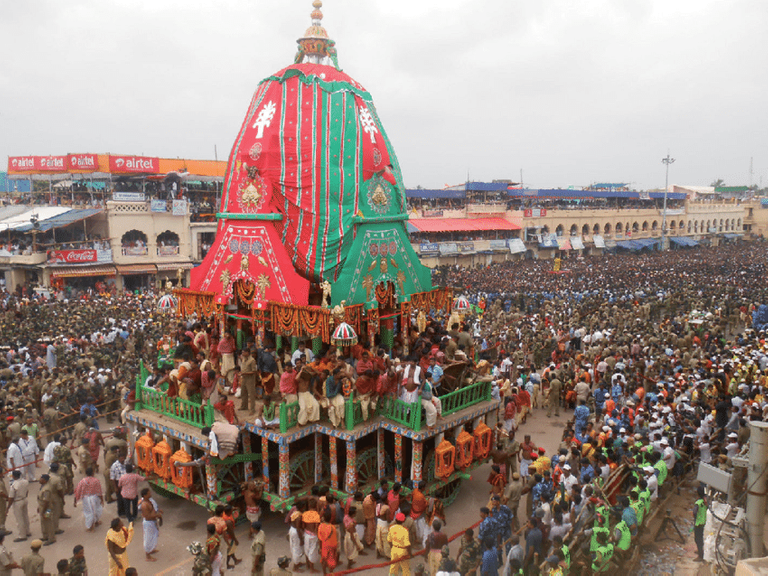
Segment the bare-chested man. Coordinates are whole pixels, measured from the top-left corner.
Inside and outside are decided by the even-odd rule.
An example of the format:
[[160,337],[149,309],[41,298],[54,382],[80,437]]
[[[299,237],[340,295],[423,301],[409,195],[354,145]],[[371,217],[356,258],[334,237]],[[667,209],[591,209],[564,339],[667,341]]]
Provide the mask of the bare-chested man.
[[157,560],[151,555],[157,552],[157,546],[159,534],[159,525],[162,520],[163,511],[159,509],[156,501],[150,497],[150,488],[144,488],[141,492],[141,496],[140,509],[143,520],[143,530],[144,536],[143,543],[147,561],[154,562]]

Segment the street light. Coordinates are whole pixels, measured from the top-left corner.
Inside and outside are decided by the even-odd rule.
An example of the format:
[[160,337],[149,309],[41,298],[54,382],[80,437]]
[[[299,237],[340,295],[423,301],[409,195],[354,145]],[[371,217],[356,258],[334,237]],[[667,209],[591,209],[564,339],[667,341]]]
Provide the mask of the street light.
[[675,159],[670,157],[669,152],[666,157],[661,160],[666,166],[665,189],[664,191],[663,208],[662,235],[661,240],[661,250],[664,251],[665,249],[666,224],[667,214],[668,181],[669,169],[669,165],[675,162]]

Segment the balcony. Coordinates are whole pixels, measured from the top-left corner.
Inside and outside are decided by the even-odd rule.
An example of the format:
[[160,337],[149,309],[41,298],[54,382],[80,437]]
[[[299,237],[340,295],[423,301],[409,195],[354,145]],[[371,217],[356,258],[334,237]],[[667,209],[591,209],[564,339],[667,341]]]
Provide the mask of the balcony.
[[147,246],[123,246],[121,250],[122,256],[131,257],[141,257],[149,255],[149,250]]
[[162,257],[174,257],[180,254],[180,246],[158,246],[156,250],[157,250],[157,256]]
[[466,211],[467,215],[474,214],[494,214],[505,213],[507,209],[506,203],[493,203],[489,202],[489,203],[476,204],[476,203],[466,205]]

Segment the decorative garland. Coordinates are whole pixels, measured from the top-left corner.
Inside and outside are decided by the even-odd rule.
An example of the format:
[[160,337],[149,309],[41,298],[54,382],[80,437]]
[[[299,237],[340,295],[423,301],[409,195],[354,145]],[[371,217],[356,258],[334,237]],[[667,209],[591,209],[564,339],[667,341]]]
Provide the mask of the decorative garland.
[[364,307],[362,303],[357,305],[345,306],[345,314],[344,321],[354,329],[358,335],[362,333],[362,323]]
[[380,308],[395,308],[396,304],[396,297],[394,285],[389,282],[381,282],[375,285],[375,296]]
[[184,317],[189,316],[195,313],[201,317],[209,317],[215,314],[216,310],[215,296],[216,292],[202,292],[183,289],[178,289],[173,291],[178,299],[178,305],[177,309],[179,317]]
[[281,335],[288,336],[305,336],[320,337],[322,341],[327,343],[331,340],[330,310],[312,306],[301,306],[274,302],[270,302],[269,306],[271,315],[272,330]]
[[240,280],[235,282],[236,291],[239,298],[242,302],[249,306],[253,304],[254,299],[256,292],[256,286],[248,280]]
[[427,313],[431,310],[450,312],[453,300],[453,290],[450,288],[441,288],[426,292],[415,293],[411,295],[411,305],[413,309],[422,310]]

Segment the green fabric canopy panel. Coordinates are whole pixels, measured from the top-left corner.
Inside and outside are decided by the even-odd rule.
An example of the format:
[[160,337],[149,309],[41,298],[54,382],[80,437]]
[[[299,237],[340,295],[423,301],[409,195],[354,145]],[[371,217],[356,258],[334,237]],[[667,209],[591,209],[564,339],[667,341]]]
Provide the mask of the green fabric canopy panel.
[[[332,302],[360,303],[366,301],[367,294],[361,283],[368,276],[395,284],[399,296],[431,288],[430,273],[419,261],[409,242],[405,227],[405,193],[399,166],[369,93],[351,77],[331,66],[303,63],[290,66],[260,82],[229,157],[222,200],[219,233],[227,226],[227,216],[244,215],[262,219],[266,214],[281,216],[265,225],[274,227],[296,271],[311,282],[320,283],[326,280],[332,284]],[[378,259],[375,269],[368,270],[374,258]]]

